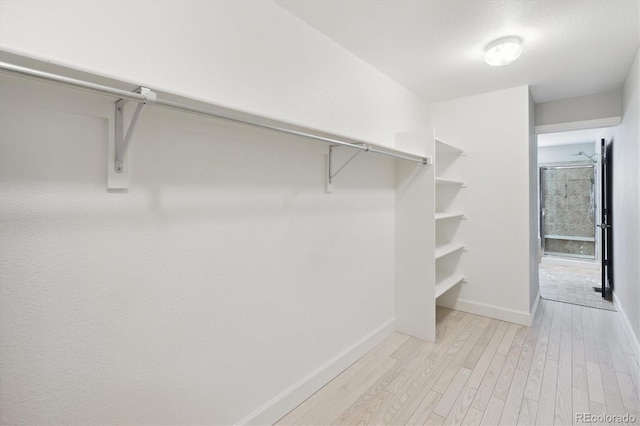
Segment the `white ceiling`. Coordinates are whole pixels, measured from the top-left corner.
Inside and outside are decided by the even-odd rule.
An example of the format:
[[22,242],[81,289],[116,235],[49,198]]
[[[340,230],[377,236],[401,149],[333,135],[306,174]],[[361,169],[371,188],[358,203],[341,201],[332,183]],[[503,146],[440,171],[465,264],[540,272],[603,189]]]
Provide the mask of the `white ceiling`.
[[[530,84],[534,99],[538,103],[619,89],[640,43],[640,0],[365,0],[275,0],[282,6],[354,54],[429,101],[434,102]],[[484,47],[496,38],[513,35],[523,39],[523,53],[517,62],[504,67],[491,67],[483,62]]]

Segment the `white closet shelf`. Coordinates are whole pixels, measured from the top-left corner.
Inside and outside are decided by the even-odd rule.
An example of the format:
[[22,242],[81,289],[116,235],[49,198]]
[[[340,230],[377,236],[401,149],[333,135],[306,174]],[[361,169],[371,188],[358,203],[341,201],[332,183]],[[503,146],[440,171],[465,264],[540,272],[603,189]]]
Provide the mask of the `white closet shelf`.
[[435,178],[435,180],[436,184],[445,185],[456,185],[463,186],[464,184],[464,182],[456,180],[441,178]]
[[435,221],[449,219],[462,218],[464,217],[464,213],[460,212],[452,212],[450,213],[445,212],[441,213],[436,213],[435,216]]
[[450,154],[461,155],[465,152],[462,149],[455,146],[447,143],[441,140],[436,138],[435,141],[435,145],[436,151],[437,153],[446,154]]
[[435,297],[436,299],[456,285],[462,282],[466,278],[462,274],[458,273],[454,273],[454,274],[443,277],[437,277],[436,281],[435,292]]
[[437,247],[436,246],[435,253],[435,258],[436,260],[446,256],[460,250],[464,249],[464,244],[458,243],[452,243]]

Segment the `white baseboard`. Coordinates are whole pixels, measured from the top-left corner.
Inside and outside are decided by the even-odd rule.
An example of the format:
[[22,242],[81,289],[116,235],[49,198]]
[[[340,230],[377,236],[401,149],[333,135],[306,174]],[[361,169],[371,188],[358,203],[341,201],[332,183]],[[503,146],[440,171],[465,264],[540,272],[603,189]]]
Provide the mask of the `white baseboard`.
[[395,330],[395,318],[389,320],[313,371],[260,407],[236,423],[238,425],[252,424],[256,425],[273,424],[282,417],[334,378],[369,351],[381,342]]
[[613,295],[614,301],[614,305],[617,310],[619,314],[618,317],[628,338],[633,350],[635,354],[636,359],[640,359],[640,342],[637,335],[636,336],[627,316],[620,303],[620,302],[614,290]]
[[533,312],[519,311],[473,301],[461,299],[457,299],[451,303],[444,302],[439,305],[452,309],[501,320],[527,326],[530,326],[537,307],[537,301]]
[[541,299],[541,294],[539,290],[538,290],[534,304],[533,308],[531,309],[530,318],[530,322],[532,323],[538,308],[540,299]]

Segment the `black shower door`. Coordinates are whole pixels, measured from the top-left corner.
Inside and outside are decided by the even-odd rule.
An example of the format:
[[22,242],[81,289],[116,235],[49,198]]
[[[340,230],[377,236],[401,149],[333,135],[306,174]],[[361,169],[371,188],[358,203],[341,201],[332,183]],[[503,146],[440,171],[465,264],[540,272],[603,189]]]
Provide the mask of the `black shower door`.
[[602,266],[601,271],[602,277],[601,292],[603,297],[610,300],[614,286],[613,275],[613,264],[612,223],[613,212],[612,209],[612,189],[613,185],[612,172],[612,152],[613,146],[612,142],[607,143],[605,139],[601,139],[601,208],[601,247],[602,253],[601,258]]

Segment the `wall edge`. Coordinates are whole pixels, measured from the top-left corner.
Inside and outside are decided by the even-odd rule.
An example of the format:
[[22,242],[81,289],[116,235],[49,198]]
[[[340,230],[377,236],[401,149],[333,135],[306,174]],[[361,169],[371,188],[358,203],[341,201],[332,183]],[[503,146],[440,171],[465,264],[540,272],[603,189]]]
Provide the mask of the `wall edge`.
[[395,331],[396,321],[394,317],[387,321],[326,362],[280,393],[272,399],[248,415],[235,423],[237,425],[256,425],[273,424],[321,388]]

